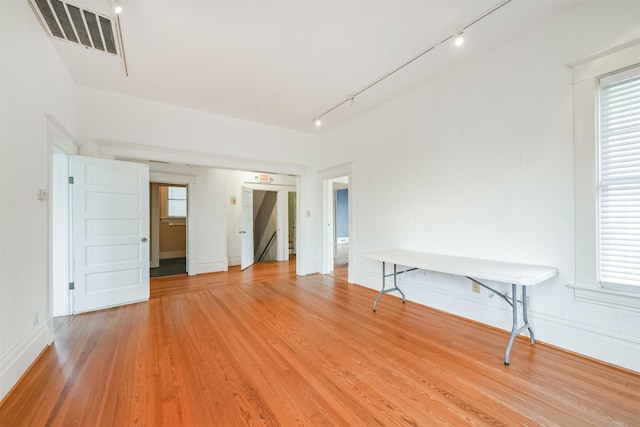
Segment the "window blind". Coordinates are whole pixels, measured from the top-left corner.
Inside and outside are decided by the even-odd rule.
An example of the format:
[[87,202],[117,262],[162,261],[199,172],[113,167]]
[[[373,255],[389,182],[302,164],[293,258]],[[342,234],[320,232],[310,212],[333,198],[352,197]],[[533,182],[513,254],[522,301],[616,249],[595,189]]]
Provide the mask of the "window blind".
[[613,287],[621,285],[640,286],[640,67],[600,79],[599,106],[599,273],[600,284],[604,287]]

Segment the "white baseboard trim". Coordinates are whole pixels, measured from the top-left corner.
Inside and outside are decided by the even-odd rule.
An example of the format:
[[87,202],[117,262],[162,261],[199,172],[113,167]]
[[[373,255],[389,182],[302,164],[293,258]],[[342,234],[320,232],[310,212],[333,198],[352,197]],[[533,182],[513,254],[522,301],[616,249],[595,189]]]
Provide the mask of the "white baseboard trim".
[[[594,325],[556,317],[535,311],[535,300],[529,310],[529,319],[537,341],[541,342],[611,364],[635,371],[640,373],[640,337],[624,334],[614,331],[604,329]],[[408,300],[508,331],[511,326],[511,307],[498,297],[489,299],[486,294],[473,294],[457,286],[452,286],[451,290],[436,285],[432,287],[417,280],[420,276],[413,279],[408,276],[403,278],[400,286]],[[355,274],[355,284],[379,291],[381,287],[381,276],[358,270]],[[387,284],[393,286],[392,278],[387,278]],[[455,278],[449,279],[443,276],[443,280],[459,281]],[[395,292],[388,295],[399,297],[399,293]],[[476,314],[471,316],[462,310]]]
[[239,256],[235,257],[229,257],[228,260],[229,266],[234,266],[241,265],[241,257]]
[[8,353],[0,360],[0,402],[5,397],[40,354],[50,343],[47,322],[43,322],[35,328]]
[[317,259],[311,261],[307,263],[307,269],[306,267],[305,275],[314,274],[320,272],[320,267],[321,263],[319,259]]
[[182,251],[167,251],[161,252],[159,253],[159,257],[160,259],[164,259],[179,258],[186,257],[186,251],[184,250]]
[[559,319],[540,313],[533,313],[530,317],[536,338],[545,343],[558,347],[595,359],[635,371],[640,373],[640,338],[622,334],[612,331],[602,329],[595,326],[564,319]]
[[189,275],[194,275],[207,273],[224,271],[228,271],[228,260],[229,259],[225,258],[221,260],[210,261],[204,262],[194,262],[190,264],[190,268]]

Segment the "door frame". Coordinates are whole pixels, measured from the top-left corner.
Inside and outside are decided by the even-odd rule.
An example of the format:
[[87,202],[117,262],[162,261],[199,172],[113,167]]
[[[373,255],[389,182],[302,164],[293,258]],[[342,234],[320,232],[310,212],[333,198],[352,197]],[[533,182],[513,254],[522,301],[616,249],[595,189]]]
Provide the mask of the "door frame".
[[321,274],[328,274],[332,272],[334,268],[333,263],[335,239],[335,232],[334,215],[335,215],[333,182],[335,178],[347,177],[349,193],[348,204],[349,246],[348,254],[349,258],[348,269],[348,282],[353,284],[354,270],[353,264],[354,259],[355,231],[353,221],[354,215],[353,211],[354,201],[354,193],[353,164],[349,163],[325,170],[321,171],[319,175],[323,180],[323,218],[321,268]]
[[[277,196],[276,208],[277,236],[276,240],[277,248],[277,261],[284,261],[289,260],[288,239],[284,237],[286,232],[288,237],[288,223],[289,219],[288,210],[288,192],[298,193],[299,185],[269,184],[252,183],[246,182],[242,186],[255,190],[275,192]],[[296,213],[299,208],[299,203],[296,196]],[[296,227],[296,234],[295,238],[297,243],[298,236],[297,235],[298,231]],[[298,265],[296,265],[296,270],[298,269]]]
[[[194,175],[171,172],[155,171],[150,166],[149,175],[149,184],[169,184],[183,185],[187,187],[187,202],[186,235],[186,270],[188,275],[193,275],[198,274],[189,266],[193,265],[191,258],[196,252],[194,245],[195,240],[193,237],[193,233],[196,228],[195,223],[196,218],[195,211],[198,201],[196,189],[196,181],[197,177]],[[150,235],[153,245],[158,244],[159,228],[159,223],[154,224],[153,217],[150,222]],[[150,249],[150,257],[152,251]]]
[[[240,204],[241,208],[240,215],[240,228],[239,233],[241,234],[240,239],[240,269],[243,271],[251,266],[255,263],[255,258],[254,235],[255,230],[254,205],[254,199],[255,191],[250,187],[242,184],[241,189]],[[246,202],[250,201],[250,205]]]
[[[70,224],[71,216],[70,210],[71,196],[68,186],[66,186],[66,198],[68,202],[66,212],[55,212],[53,204],[54,190],[54,168],[53,163],[54,147],[69,156],[78,154],[80,145],[74,135],[54,116],[46,115],[47,145],[47,159],[48,195],[47,199],[48,207],[48,231],[47,235],[48,257],[48,264],[47,268],[49,293],[48,309],[49,335],[49,341],[53,340],[53,312],[54,294],[59,291],[55,287],[53,270],[54,260],[54,253],[61,251],[67,267],[67,277],[72,280],[71,258],[72,244],[72,237]],[[54,216],[61,213],[66,217],[61,220],[69,223],[66,245],[61,245],[54,240]],[[69,302],[66,315],[71,315],[73,310],[70,291],[67,286],[66,292]]]

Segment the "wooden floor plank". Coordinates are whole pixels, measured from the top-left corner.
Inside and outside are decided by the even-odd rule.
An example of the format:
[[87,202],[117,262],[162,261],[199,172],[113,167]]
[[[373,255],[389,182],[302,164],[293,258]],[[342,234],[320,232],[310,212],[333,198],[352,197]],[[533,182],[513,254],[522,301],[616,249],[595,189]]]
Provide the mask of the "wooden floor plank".
[[640,375],[542,345],[519,339],[514,343],[511,366],[505,368],[501,358],[508,335],[504,332],[410,302],[403,304],[391,297],[384,297],[377,312],[370,310],[375,292],[326,275],[296,276],[294,262],[260,263],[244,271],[232,267],[229,272],[194,276],[175,276],[152,279],[152,298],[147,302],[55,320],[55,343],[47,349],[0,407],[0,426],[92,425],[127,426],[246,426],[304,425],[351,426],[399,425],[508,426],[521,425],[640,426]]

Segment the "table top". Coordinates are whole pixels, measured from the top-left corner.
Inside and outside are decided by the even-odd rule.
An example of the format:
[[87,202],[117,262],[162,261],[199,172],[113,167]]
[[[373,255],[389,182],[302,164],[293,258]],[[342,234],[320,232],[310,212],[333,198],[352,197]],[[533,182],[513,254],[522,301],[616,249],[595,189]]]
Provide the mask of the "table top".
[[480,259],[395,249],[363,253],[364,258],[391,263],[403,266],[444,273],[500,282],[525,286],[532,286],[554,277],[558,274],[558,269],[553,267]]

